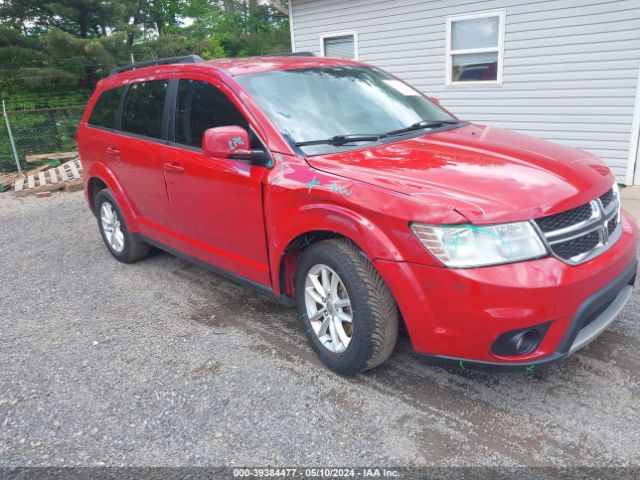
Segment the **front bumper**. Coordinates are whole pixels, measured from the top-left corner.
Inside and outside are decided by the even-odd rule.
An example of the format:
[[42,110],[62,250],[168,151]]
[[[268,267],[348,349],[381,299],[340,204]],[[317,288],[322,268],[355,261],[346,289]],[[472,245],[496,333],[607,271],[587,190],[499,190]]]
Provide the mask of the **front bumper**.
[[[377,260],[375,264],[392,291],[405,321],[414,349],[440,363],[451,363],[463,368],[479,365],[530,371],[533,367],[561,359],[594,340],[611,324],[629,299],[636,273],[637,228],[634,222],[623,212],[623,229],[621,237],[611,248],[599,256],[580,265],[572,266],[552,257],[505,265],[472,269],[453,269],[406,263]],[[530,354],[518,356],[500,356],[492,353],[492,345],[499,336],[509,331],[541,324],[550,321],[550,326],[538,348]]]

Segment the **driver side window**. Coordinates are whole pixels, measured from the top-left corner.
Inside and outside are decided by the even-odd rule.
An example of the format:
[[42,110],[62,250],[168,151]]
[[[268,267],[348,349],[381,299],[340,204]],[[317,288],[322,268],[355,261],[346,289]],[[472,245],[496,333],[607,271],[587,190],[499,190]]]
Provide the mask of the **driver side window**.
[[178,86],[175,122],[175,142],[181,144],[200,148],[205,130],[216,127],[236,125],[242,127],[249,132],[252,148],[261,148],[253,146],[257,140],[244,116],[224,93],[212,84],[203,81],[187,79],[181,79]]

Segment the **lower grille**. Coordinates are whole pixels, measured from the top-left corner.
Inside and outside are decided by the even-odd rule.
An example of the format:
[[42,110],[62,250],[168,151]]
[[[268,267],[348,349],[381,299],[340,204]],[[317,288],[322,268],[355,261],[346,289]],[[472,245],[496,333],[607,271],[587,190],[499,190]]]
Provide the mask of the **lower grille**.
[[541,218],[535,221],[553,255],[569,263],[574,264],[586,261],[602,253],[619,238],[621,231],[619,219],[619,197],[616,189],[611,189],[593,201],[567,211]]
[[581,329],[584,328],[590,324],[595,320],[612,304],[615,299],[615,297],[613,297],[602,305],[588,317],[586,318],[582,324]]

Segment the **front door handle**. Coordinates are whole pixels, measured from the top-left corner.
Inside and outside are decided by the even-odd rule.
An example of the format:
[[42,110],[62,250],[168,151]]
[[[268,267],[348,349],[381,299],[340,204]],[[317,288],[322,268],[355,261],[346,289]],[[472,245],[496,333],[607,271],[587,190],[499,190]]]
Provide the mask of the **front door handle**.
[[107,147],[106,150],[109,155],[116,157],[120,155],[120,151],[118,148],[114,147]]
[[171,172],[178,173],[183,173],[185,169],[179,163],[175,162],[170,162],[172,163],[164,163],[164,169]]

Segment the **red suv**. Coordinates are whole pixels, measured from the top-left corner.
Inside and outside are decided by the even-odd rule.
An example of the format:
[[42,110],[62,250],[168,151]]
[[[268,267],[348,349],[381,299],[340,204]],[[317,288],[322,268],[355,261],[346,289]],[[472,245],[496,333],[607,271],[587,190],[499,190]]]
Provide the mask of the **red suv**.
[[303,329],[321,360],[336,371],[350,375],[382,364],[393,351],[401,318],[417,352],[462,367],[487,365],[525,370],[565,357],[594,339],[610,325],[630,297],[636,274],[637,226],[622,210],[614,176],[600,160],[587,152],[499,129],[462,121],[402,81],[376,68],[352,60],[291,56],[205,61],[193,55],[119,68],[98,84],[80,124],[77,137],[86,178],[86,194],[107,247],[116,259],[129,263],[145,257],[153,246],[180,256],[297,306]]

